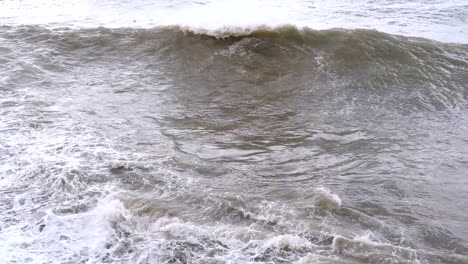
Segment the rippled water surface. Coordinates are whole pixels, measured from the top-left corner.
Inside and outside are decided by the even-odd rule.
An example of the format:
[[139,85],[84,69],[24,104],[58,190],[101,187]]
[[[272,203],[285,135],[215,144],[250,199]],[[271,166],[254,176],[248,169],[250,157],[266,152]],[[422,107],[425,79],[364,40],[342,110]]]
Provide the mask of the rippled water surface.
[[241,1],[234,3],[219,1],[0,1],[0,263],[468,263],[468,31],[468,7],[464,1],[415,1],[408,3],[393,1],[356,1],[348,4],[335,1]]

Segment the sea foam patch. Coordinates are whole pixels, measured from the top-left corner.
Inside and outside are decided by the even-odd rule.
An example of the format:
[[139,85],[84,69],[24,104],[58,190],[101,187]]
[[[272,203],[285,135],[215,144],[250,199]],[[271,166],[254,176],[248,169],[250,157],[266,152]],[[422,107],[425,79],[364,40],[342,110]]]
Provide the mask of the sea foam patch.
[[107,250],[115,239],[113,224],[116,221],[127,216],[122,203],[116,200],[103,199],[95,208],[88,212],[79,214],[57,215],[51,211],[47,211],[45,216],[37,223],[19,223],[3,230],[0,234],[0,259],[2,263],[19,262],[23,263],[27,262],[40,263],[49,261],[52,259],[62,262],[68,259],[80,259],[89,263],[101,263],[106,254]]

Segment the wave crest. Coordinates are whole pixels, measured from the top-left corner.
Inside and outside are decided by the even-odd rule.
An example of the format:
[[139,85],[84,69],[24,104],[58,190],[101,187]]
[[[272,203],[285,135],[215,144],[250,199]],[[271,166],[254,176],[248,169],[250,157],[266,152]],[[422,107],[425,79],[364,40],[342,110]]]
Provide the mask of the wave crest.
[[93,61],[111,57],[120,60],[131,58],[164,69],[172,79],[193,84],[198,80],[201,85],[221,86],[238,81],[254,86],[269,85],[315,90],[327,100],[338,104],[381,105],[388,102],[390,107],[399,109],[402,105],[405,110],[460,108],[466,107],[468,74],[468,46],[459,44],[449,44],[423,39],[392,35],[372,30],[349,30],[341,29],[317,30],[289,25],[278,27],[259,26],[250,28],[236,27],[223,28],[215,31],[174,25],[149,29],[122,28],[116,29],[101,28],[76,30],[68,29],[49,30],[44,28],[31,26],[15,28],[3,27],[4,31],[0,36],[7,39],[20,39],[32,45],[45,45],[59,55],[73,56],[75,60]]

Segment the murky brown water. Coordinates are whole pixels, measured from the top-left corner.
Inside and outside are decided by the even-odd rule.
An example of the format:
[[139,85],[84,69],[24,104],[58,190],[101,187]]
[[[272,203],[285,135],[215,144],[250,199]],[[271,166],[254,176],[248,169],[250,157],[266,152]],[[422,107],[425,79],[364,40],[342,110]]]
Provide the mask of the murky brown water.
[[390,35],[371,30],[316,30],[291,27],[257,30],[246,34],[222,32],[223,38],[181,30],[177,27],[133,28],[47,29],[41,26],[0,26],[0,260],[6,263],[442,263],[468,263],[468,245],[468,121],[467,117],[468,47],[464,44],[452,44]]

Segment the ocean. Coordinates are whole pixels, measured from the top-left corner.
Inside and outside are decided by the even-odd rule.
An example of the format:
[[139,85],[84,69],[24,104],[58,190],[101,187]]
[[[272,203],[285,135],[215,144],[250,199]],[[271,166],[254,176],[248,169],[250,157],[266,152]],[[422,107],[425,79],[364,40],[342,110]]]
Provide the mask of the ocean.
[[0,0],[0,263],[198,263],[202,264],[235,263],[403,263],[460,264],[468,262],[468,2],[462,0],[440,1],[357,0],[353,1],[323,0],[308,1],[138,0]]

